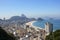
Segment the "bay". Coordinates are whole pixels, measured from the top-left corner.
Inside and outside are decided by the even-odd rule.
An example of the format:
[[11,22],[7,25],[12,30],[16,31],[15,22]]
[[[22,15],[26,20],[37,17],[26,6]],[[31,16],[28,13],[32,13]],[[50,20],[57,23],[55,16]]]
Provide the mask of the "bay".
[[53,30],[57,30],[60,29],[60,20],[45,20],[41,21],[37,21],[33,23],[34,26],[42,28],[45,28],[45,23],[48,22],[52,23],[53,25]]

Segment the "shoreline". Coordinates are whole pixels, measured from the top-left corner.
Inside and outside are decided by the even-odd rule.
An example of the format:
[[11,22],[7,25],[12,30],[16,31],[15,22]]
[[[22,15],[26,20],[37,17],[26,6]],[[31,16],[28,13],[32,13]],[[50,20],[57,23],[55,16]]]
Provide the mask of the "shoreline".
[[32,21],[25,24],[28,25],[31,27],[35,28],[36,30],[41,29],[43,29],[44,31],[44,29],[37,26],[34,26],[33,23],[38,21]]

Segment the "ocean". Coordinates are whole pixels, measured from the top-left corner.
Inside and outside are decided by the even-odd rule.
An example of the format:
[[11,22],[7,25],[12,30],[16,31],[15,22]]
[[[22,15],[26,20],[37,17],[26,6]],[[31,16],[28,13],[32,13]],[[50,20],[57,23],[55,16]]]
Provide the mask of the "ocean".
[[60,20],[45,20],[41,21],[37,21],[33,23],[33,25],[41,28],[45,28],[45,23],[48,22],[52,23],[53,25],[53,29],[54,31],[60,29]]

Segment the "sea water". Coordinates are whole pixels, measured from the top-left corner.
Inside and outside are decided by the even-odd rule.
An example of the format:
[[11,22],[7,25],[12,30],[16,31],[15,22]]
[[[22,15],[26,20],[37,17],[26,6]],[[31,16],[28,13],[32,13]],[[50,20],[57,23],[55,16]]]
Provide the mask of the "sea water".
[[45,28],[45,23],[48,22],[52,23],[53,25],[53,30],[57,30],[60,29],[60,20],[45,20],[41,21],[37,21],[33,23],[34,26],[42,28]]

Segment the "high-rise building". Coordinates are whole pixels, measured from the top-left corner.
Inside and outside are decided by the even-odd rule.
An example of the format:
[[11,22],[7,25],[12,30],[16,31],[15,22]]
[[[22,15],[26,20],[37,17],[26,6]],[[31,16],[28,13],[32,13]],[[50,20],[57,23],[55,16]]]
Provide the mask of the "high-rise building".
[[46,23],[45,24],[45,30],[47,33],[48,34],[51,32],[53,32],[53,24],[49,22],[48,22]]
[[6,20],[4,16],[3,20],[5,21]]

